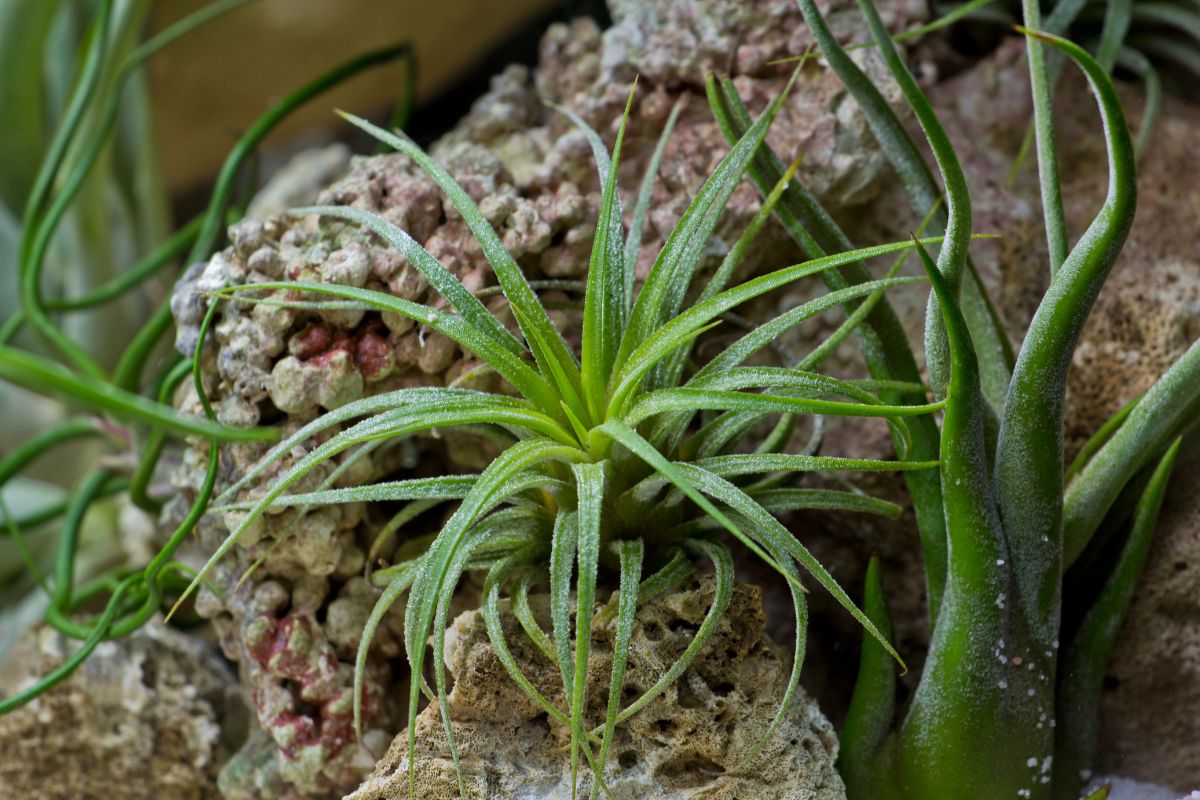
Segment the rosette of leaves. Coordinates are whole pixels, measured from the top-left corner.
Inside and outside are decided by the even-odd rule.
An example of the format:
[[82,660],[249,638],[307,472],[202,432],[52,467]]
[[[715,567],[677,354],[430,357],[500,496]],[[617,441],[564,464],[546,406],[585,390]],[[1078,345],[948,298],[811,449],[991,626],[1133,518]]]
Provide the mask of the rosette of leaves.
[[[813,0],[797,0],[823,56],[856,100],[919,213],[928,214],[932,229],[947,232],[936,262],[920,248],[919,255],[933,286],[925,337],[931,384],[948,402],[940,429],[913,421],[913,454],[940,457],[932,486],[925,473],[907,473],[924,553],[932,634],[928,661],[906,709],[896,709],[895,671],[887,651],[865,638],[857,684],[842,734],[839,767],[851,798],[922,800],[934,797],[1077,799],[1095,752],[1104,669],[1146,555],[1180,440],[1200,422],[1200,343],[1195,343],[1152,387],[1104,424],[1069,467],[1063,460],[1063,416],[1067,371],[1089,312],[1126,239],[1136,209],[1136,152],[1107,68],[1082,47],[1051,34],[1021,29],[1030,39],[1030,67],[1036,110],[1050,97],[1044,61],[1032,51],[1048,45],[1082,69],[1096,98],[1108,151],[1108,195],[1091,224],[1068,251],[1051,129],[1037,127],[1038,156],[1052,279],[1019,349],[1014,354],[966,252],[972,217],[964,174],[943,129],[869,0],[859,2],[875,44],[928,140],[944,186],[944,195],[916,145],[884,98],[833,37]],[[850,241],[808,192],[794,180],[782,193],[775,212],[810,257],[849,247]],[[864,325],[885,346],[878,352],[864,351],[874,377],[906,379],[915,367],[907,342],[893,335],[894,317],[882,299]],[[710,103],[731,142],[750,124],[732,82],[710,82]],[[880,632],[890,630],[879,567],[873,562],[868,572],[864,606]],[[764,146],[750,171],[764,195],[784,173],[780,161]]]
[[[505,382],[498,393],[451,387],[406,388],[353,402],[321,416],[281,442],[217,500],[246,514],[197,576],[197,583],[267,509],[349,502],[407,501],[384,536],[436,503],[458,503],[438,533],[403,542],[392,564],[372,574],[382,592],[358,651],[359,677],[373,632],[390,606],[407,592],[404,637],[411,674],[408,744],[411,757],[420,696],[437,697],[452,755],[458,756],[447,708],[443,644],[451,599],[465,571],[484,571],[483,613],[495,652],[516,684],[554,720],[570,729],[572,775],[586,759],[599,789],[615,726],[634,715],[680,676],[704,647],[729,603],[734,577],[728,535],[780,573],[792,591],[798,634],[790,682],[772,725],[742,759],[751,760],[782,720],[803,662],[806,613],[800,571],[825,587],[895,659],[891,645],[776,514],[793,509],[828,508],[896,515],[899,508],[857,492],[793,488],[788,479],[809,471],[931,470],[935,461],[853,459],[786,451],[798,415],[876,417],[888,423],[903,457],[912,438],[905,420],[926,417],[942,405],[924,402],[924,388],[910,381],[841,381],[811,370],[837,343],[855,331],[863,316],[853,317],[800,364],[786,367],[745,366],[743,362],[785,331],[830,308],[862,306],[888,289],[917,279],[891,276],[840,287],[759,324],[699,368],[689,358],[694,341],[738,305],[799,280],[914,247],[905,242],[843,252],[791,265],[727,288],[741,255],[751,246],[780,194],[773,192],[719,267],[701,286],[693,279],[715,224],[758,150],[786,91],[741,136],[696,194],[637,291],[634,269],[663,136],[625,234],[617,178],[625,122],[610,156],[598,135],[568,111],[592,144],[603,190],[585,287],[581,348],[573,353],[516,263],[467,194],[441,166],[408,140],[352,116],[349,121],[410,158],[438,185],[469,226],[493,268],[516,325],[508,327],[404,231],[375,215],[348,207],[304,208],[296,212],[364,226],[400,251],[449,304],[444,311],[371,290],[328,284],[283,281],[230,287],[219,295],[244,302],[294,302],[307,309],[347,303],[401,315],[456,341]],[[288,488],[335,455],[413,433],[457,426],[481,427],[502,449],[483,473],[414,479],[288,495]],[[692,643],[657,683],[629,703],[621,690],[637,604],[667,589],[707,561],[715,573],[716,596]],[[529,637],[561,671],[564,703],[558,706],[532,685],[510,654],[498,614],[505,593]],[[584,719],[591,629],[615,624],[614,660],[604,720]],[[313,445],[254,502],[228,502],[299,445]],[[548,585],[553,629],[544,632],[528,607],[528,592],[540,582]],[[744,446],[753,427],[777,417],[776,427],[753,451]],[[287,288],[297,301],[267,300],[254,294]],[[595,610],[606,580],[617,589],[607,605]],[[903,393],[915,403],[884,402],[880,392]]]

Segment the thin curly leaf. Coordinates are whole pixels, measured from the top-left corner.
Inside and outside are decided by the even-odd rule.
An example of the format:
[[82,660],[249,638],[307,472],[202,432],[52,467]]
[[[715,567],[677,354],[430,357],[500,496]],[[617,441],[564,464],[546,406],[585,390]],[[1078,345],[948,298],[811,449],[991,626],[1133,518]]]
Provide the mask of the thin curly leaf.
[[[484,471],[477,482],[448,521],[431,546],[425,563],[419,572],[406,613],[405,636],[411,675],[422,676],[427,641],[449,566],[470,528],[483,513],[503,495],[506,484],[514,475],[541,463],[556,462],[572,463],[583,459],[584,454],[575,448],[534,439],[517,443],[499,455]],[[411,681],[408,717],[409,786],[411,795],[415,788],[414,756],[420,680]]]
[[[739,487],[712,472],[694,464],[676,463],[675,467],[706,495],[724,504],[756,526],[770,550],[786,554],[797,562],[834,597],[837,602],[904,668],[904,662],[891,644],[850,598],[818,560],[789,531]],[[789,579],[789,585],[796,585],[796,581]]]

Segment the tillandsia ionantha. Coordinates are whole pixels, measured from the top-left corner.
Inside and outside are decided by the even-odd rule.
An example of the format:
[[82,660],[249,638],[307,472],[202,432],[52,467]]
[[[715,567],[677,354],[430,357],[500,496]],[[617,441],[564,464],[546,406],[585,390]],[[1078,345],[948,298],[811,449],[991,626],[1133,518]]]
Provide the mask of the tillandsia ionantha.
[[[896,658],[894,649],[799,540],[774,517],[781,511],[816,507],[894,514],[897,508],[854,492],[790,488],[786,480],[800,472],[849,470],[932,471],[935,461],[905,459],[911,437],[906,420],[926,418],[943,404],[926,402],[920,382],[892,380],[841,381],[811,370],[863,322],[854,316],[810,355],[792,367],[743,367],[743,362],[788,330],[828,309],[878,298],[886,290],[915,280],[895,275],[845,286],[761,323],[699,367],[689,364],[693,342],[734,307],[792,282],[875,257],[912,252],[910,240],[814,258],[726,288],[793,175],[789,169],[704,287],[691,288],[710,235],[787,95],[786,89],[743,134],[697,192],[638,289],[634,270],[651,192],[642,190],[626,236],[617,179],[625,119],[610,156],[598,134],[565,110],[590,140],[603,189],[585,287],[581,348],[574,354],[510,254],[463,188],[413,142],[352,116],[345,118],[411,159],[437,184],[473,232],[498,281],[513,318],[508,326],[406,232],[382,218],[356,208],[329,206],[296,209],[296,214],[320,216],[329,225],[360,224],[397,249],[453,309],[441,310],[368,289],[299,281],[266,282],[226,287],[216,295],[231,301],[319,308],[352,304],[405,316],[460,343],[506,382],[503,393],[450,387],[406,388],[355,401],[323,415],[278,444],[219,498],[217,509],[246,514],[193,581],[194,588],[261,515],[271,508],[407,500],[384,536],[434,505],[455,500],[458,505],[437,534],[404,541],[394,563],[371,575],[383,591],[359,646],[358,682],[373,633],[389,607],[407,592],[404,637],[411,674],[408,735],[410,791],[415,791],[412,755],[422,692],[438,702],[452,757],[459,763],[447,702],[443,648],[449,605],[465,571],[484,570],[483,615],[495,652],[513,680],[551,719],[569,727],[573,785],[578,787],[581,765],[591,766],[591,794],[600,791],[615,727],[636,713],[683,674],[711,637],[731,598],[733,558],[721,535],[726,532],[783,576],[791,590],[798,632],[791,676],[773,723],[740,757],[748,765],[776,730],[799,683],[807,614],[800,581],[801,567],[837,599]],[[482,473],[416,479],[288,495],[288,489],[337,454],[420,431],[485,425],[502,450]],[[638,604],[684,578],[703,562],[711,563],[717,582],[711,609],[687,648],[655,684],[627,703],[621,685]],[[880,417],[890,426],[903,460],[868,460],[786,452],[797,415]],[[511,655],[500,621],[500,597],[510,583],[513,608],[529,638],[561,671],[563,706],[556,705],[530,682]],[[584,719],[591,629],[612,624],[616,632],[611,680],[603,722]],[[313,447],[253,501],[234,502],[235,494],[309,441]],[[552,631],[544,632],[529,610],[528,591],[542,581],[549,584]],[[753,453],[743,446],[751,429],[772,415],[782,419]],[[605,574],[614,574],[617,593],[596,611]],[[871,391],[902,392],[917,403],[886,403]],[[262,296],[284,288],[295,300]],[[361,725],[361,701],[356,690],[355,717]],[[426,676],[432,651],[432,688]]]
[[[1095,752],[1102,675],[1143,563],[1179,443],[1200,417],[1200,343],[1195,343],[1152,387],[1106,422],[1069,466],[1064,465],[1063,420],[1066,377],[1084,322],[1130,230],[1136,203],[1135,155],[1125,118],[1106,67],[1076,43],[1026,27],[1036,117],[1049,120],[1050,81],[1040,49],[1048,44],[1082,69],[1097,100],[1108,150],[1108,198],[1069,253],[1058,180],[1052,126],[1037,123],[1035,131],[1052,279],[1019,351],[1013,354],[965,250],[970,230],[970,201],[960,165],[940,123],[895,48],[870,0],[859,0],[872,38],[923,130],[945,185],[945,199],[916,147],[882,96],[834,39],[812,0],[798,2],[826,60],[859,104],[917,208],[947,235],[936,264],[921,247],[919,254],[934,287],[925,326],[930,383],[947,401],[941,428],[912,424],[914,455],[939,454],[938,485],[926,484],[923,473],[907,473],[924,551],[932,638],[926,666],[907,708],[897,716],[894,667],[873,638],[864,640],[859,676],[841,739],[839,765],[851,798],[1078,798]],[[793,182],[776,205],[776,213],[810,257],[849,246],[848,240],[803,187]],[[864,329],[885,347],[865,354],[874,377],[909,377],[913,359],[882,300]],[[709,101],[732,142],[749,122],[732,83],[712,81]],[[880,631],[889,629],[878,563],[869,568],[864,606]],[[750,172],[762,192],[768,192],[783,170],[777,158],[765,147]]]
[[[412,48],[403,43],[362,55],[338,66],[273,104],[242,136],[225,161],[205,212],[187,223],[131,267],[109,276],[106,254],[89,251],[74,268],[91,274],[72,276],[91,289],[71,297],[47,298],[48,268],[68,214],[89,202],[90,183],[103,175],[114,137],[131,83],[151,56],[201,25],[253,0],[222,0],[210,3],[138,44],[137,39],[149,2],[97,1],[77,56],[78,63],[56,130],[42,148],[33,174],[22,184],[17,171],[5,172],[5,204],[24,203],[11,276],[19,306],[0,323],[0,379],[91,412],[41,430],[0,459],[0,536],[9,541],[48,601],[46,622],[81,645],[50,674],[0,701],[0,713],[6,713],[39,696],[70,675],[103,640],[123,636],[143,626],[188,585],[192,571],[174,556],[204,514],[216,484],[218,447],[228,441],[273,441],[278,432],[263,428],[234,428],[219,424],[206,401],[202,419],[172,409],[170,395],[191,376],[203,401],[199,358],[175,358],[162,365],[155,353],[172,320],[168,303],[146,291],[150,282],[184,258],[188,264],[211,256],[226,224],[240,216],[250,195],[239,197],[239,185],[261,141],[295,109],[362,70],[404,58],[407,96],[397,105],[396,125],[404,121],[412,93]],[[79,576],[86,515],[111,496],[126,495],[135,506],[156,514],[163,506],[161,491],[153,485],[157,467],[171,439],[194,436],[208,443],[209,462],[200,491],[155,558],[137,569],[123,565],[97,575]],[[65,496],[15,512],[13,480],[52,449],[102,440],[101,456]],[[79,343],[64,326],[65,321],[141,292],[158,302],[154,312],[124,345],[112,369],[91,342]],[[19,37],[13,25],[50,24],[54,3],[22,0],[4,6],[5,41]],[[53,569],[46,575],[30,539],[55,526]],[[10,80],[32,80],[27,70],[4,75],[4,97],[12,96]],[[5,49],[5,57],[30,56],[26,49]],[[253,192],[253,175],[245,182]]]

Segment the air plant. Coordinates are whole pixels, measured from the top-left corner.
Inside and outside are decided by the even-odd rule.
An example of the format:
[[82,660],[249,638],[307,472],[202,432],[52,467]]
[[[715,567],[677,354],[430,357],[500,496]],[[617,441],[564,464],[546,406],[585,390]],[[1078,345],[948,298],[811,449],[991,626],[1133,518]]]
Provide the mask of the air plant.
[[[49,620],[85,644],[67,664],[29,691],[0,702],[5,712],[61,680],[99,641],[141,625],[172,593],[177,609],[258,517],[272,509],[356,502],[406,502],[380,536],[393,536],[420,513],[456,503],[436,535],[409,537],[371,578],[381,595],[362,636],[356,672],[356,725],[363,670],[375,628],[406,593],[404,639],[411,675],[407,733],[412,793],[416,718],[422,697],[436,699],[455,766],[459,759],[447,703],[443,646],[450,600],[466,571],[484,572],[482,613],[497,656],[516,685],[569,733],[572,775],[590,766],[593,797],[601,790],[614,730],[682,675],[708,642],[730,599],[734,577],[731,539],[781,574],[792,596],[797,630],[791,674],[773,722],[740,756],[749,765],[784,718],[802,670],[807,616],[800,571],[822,585],[865,628],[860,674],[844,730],[839,766],[852,798],[1074,798],[1095,741],[1100,675],[1147,550],[1179,440],[1200,414],[1200,345],[1194,345],[1159,382],[1105,425],[1068,469],[1063,464],[1062,423],[1065,377],[1081,328],[1131,224],[1136,190],[1133,145],[1106,69],[1082,48],[1049,34],[1026,30],[1033,48],[1048,44],[1084,69],[1098,99],[1111,163],[1109,199],[1074,248],[1067,253],[1051,136],[1037,127],[1053,280],[1020,351],[1014,352],[968,256],[971,199],[952,147],[868,0],[860,1],[874,40],[930,141],[944,192],[892,110],[832,36],[811,0],[799,4],[827,61],[846,83],[934,236],[858,249],[763,141],[786,91],[753,121],[730,81],[709,80],[710,103],[732,146],[672,231],[640,288],[634,272],[667,124],[625,232],[617,177],[626,121],[610,155],[597,134],[572,115],[591,143],[603,191],[585,289],[581,348],[573,351],[497,234],[447,171],[406,138],[347,115],[350,122],[411,159],[438,185],[474,233],[507,301],[511,318],[497,316],[405,232],[373,214],[347,207],[304,208],[327,226],[360,225],[397,249],[445,299],[447,311],[361,288],[293,281],[225,287],[213,295],[208,322],[221,302],[290,304],[312,309],[352,306],[402,315],[455,341],[504,381],[501,391],[429,386],[386,392],[329,411],[270,449],[255,466],[215,499],[215,510],[243,512],[242,520],[195,575],[169,561],[215,495],[219,440],[271,437],[272,432],[216,426],[199,381],[198,360],[181,361],[154,382],[158,403],[138,395],[149,352],[170,322],[162,311],[139,333],[111,377],[57,329],[39,298],[39,259],[24,260],[23,317],[71,366],[0,346],[0,377],[83,403],[150,433],[133,496],[141,498],[167,432],[202,435],[210,445],[205,481],[183,525],[146,569],[74,588],[73,558],[81,516],[97,498],[129,485],[107,470],[91,474],[66,506]],[[776,515],[812,507],[897,516],[899,507],[857,492],[794,487],[788,481],[807,471],[901,471],[912,495],[924,556],[933,638],[918,690],[897,722],[895,662],[878,563],[871,563],[862,611]],[[489,436],[501,453],[480,472],[288,494],[320,465],[414,433],[462,426]],[[714,572],[713,602],[693,641],[654,686],[625,705],[622,684],[636,608],[708,563]],[[788,448],[801,415],[878,418],[889,427],[898,460],[839,458]],[[692,356],[694,343],[740,304],[807,277],[820,277],[829,291],[758,325],[701,365]],[[896,275],[904,256],[915,250],[933,287],[926,323],[928,386],[885,292],[919,280]],[[746,174],[761,189],[764,204],[714,273],[696,281],[704,249],[729,197]],[[805,320],[840,307],[847,319],[803,359],[789,366],[743,366],[747,359]],[[738,263],[773,214],[809,259],[733,285]],[[505,598],[527,636],[562,673],[561,703],[540,693],[511,655],[500,620]],[[217,241],[241,158],[290,105],[284,104],[233,154],[192,248],[192,261],[207,257]],[[617,632],[604,720],[585,719],[590,631],[608,624]],[[0,463],[0,485],[47,448],[113,428],[76,421],[41,435]],[[814,371],[836,347],[854,336],[870,378],[839,381]],[[192,372],[207,420],[187,418],[165,407],[171,389]],[[239,493],[297,452],[303,452],[256,501],[240,502]],[[544,631],[530,609],[529,592],[543,583],[550,591],[551,631]],[[29,230],[54,226],[47,195],[31,206]],[[105,597],[108,605],[96,619],[78,620],[80,603]],[[1033,61],[1039,104],[1049,104],[1048,77]],[[877,279],[866,264],[888,254],[897,260]],[[62,167],[60,154],[46,168],[46,193]],[[27,519],[8,526],[18,541]]]
[[[1200,343],[1194,345],[1150,389],[1105,424],[1067,469],[1063,457],[1063,410],[1067,371],[1084,322],[1132,224],[1136,199],[1135,150],[1106,67],[1079,46],[1051,34],[1024,29],[1032,48],[1048,45],[1082,68],[1098,101],[1109,157],[1109,195],[1094,220],[1069,252],[1056,253],[1066,243],[1057,173],[1045,163],[1054,139],[1041,138],[1038,147],[1053,280],[1014,359],[1009,360],[998,319],[979,304],[978,283],[963,245],[970,230],[970,201],[954,151],[869,0],[859,2],[876,45],[927,136],[945,187],[945,202],[919,152],[883,98],[833,37],[812,0],[798,2],[826,60],[858,102],[918,211],[932,214],[933,231],[945,225],[946,239],[935,264],[922,247],[918,253],[934,288],[925,330],[932,385],[947,401],[935,444],[940,457],[938,490],[909,481],[924,549],[932,637],[926,666],[907,709],[896,715],[894,667],[875,639],[864,639],[859,677],[844,729],[839,765],[851,798],[1077,798],[1096,748],[1099,697],[1104,666],[1136,584],[1180,439],[1200,418]],[[775,212],[809,256],[850,244],[801,185],[786,188]],[[907,344],[883,335],[891,321],[883,299],[866,325],[896,349],[893,361],[864,349],[874,376],[893,379],[909,368]],[[748,122],[735,90],[729,82],[710,82],[710,101],[731,142]],[[864,606],[879,631],[889,630],[879,566],[868,569]],[[781,174],[780,162],[765,147],[750,172],[763,193]],[[1048,79],[1031,56],[1036,104],[1049,103]],[[914,438],[913,451],[932,445]]]
[[[224,0],[209,4],[140,44],[133,40],[145,3],[121,4],[100,0],[78,55],[79,67],[61,118],[33,174],[21,185],[7,171],[5,186],[25,203],[13,258],[18,304],[0,323],[0,379],[91,412],[39,432],[0,459],[0,530],[48,598],[46,619],[56,630],[82,643],[64,663],[31,686],[0,700],[0,714],[25,704],[68,676],[105,639],[126,635],[150,621],[166,600],[186,588],[192,571],[172,558],[205,512],[216,481],[217,447],[228,441],[272,441],[278,434],[270,429],[234,429],[217,423],[200,385],[199,359],[178,359],[160,366],[152,356],[170,325],[170,306],[164,301],[127,342],[111,370],[64,328],[64,320],[139,292],[183,256],[188,264],[209,257],[218,245],[224,224],[239,214],[238,180],[261,140],[294,109],[361,70],[402,57],[411,61],[412,49],[405,43],[351,59],[279,101],[244,134],[226,160],[205,213],[180,228],[140,261],[115,275],[107,274],[106,254],[92,252],[72,268],[79,273],[90,270],[85,293],[59,298],[46,297],[47,261],[65,218],[78,211],[82,191],[106,169],[107,149],[122,120],[124,91],[156,52],[205,22],[246,4],[250,0]],[[178,527],[150,564],[134,569],[121,565],[96,576],[78,576],[85,518],[90,508],[115,495],[126,493],[134,504],[156,513],[162,502],[148,489],[169,440],[185,436],[199,437],[209,443],[210,461],[203,485]],[[11,482],[50,450],[101,440],[103,458],[88,457],[85,477],[64,497],[17,510]],[[169,399],[188,376],[196,382],[206,416],[200,419],[174,411]],[[49,579],[29,537],[53,524],[59,527]],[[6,11],[45,14],[44,4],[17,3]],[[22,332],[38,352],[12,344]],[[144,378],[151,365],[159,371],[150,381]]]
[[[853,318],[812,354],[793,367],[743,367],[743,362],[788,330],[828,309],[877,301],[884,291],[915,279],[891,276],[843,286],[758,325],[699,368],[689,364],[693,342],[736,306],[809,276],[823,275],[883,255],[911,252],[914,242],[900,242],[814,258],[726,288],[793,174],[789,169],[729,254],[701,288],[695,280],[703,251],[728,199],[755,157],[786,91],[746,130],[696,194],[637,291],[634,270],[651,192],[642,190],[626,237],[617,182],[625,119],[610,156],[597,134],[568,111],[590,140],[603,189],[585,287],[581,352],[573,353],[497,234],[446,170],[408,140],[349,115],[345,119],[412,159],[441,189],[472,231],[493,268],[515,324],[506,326],[419,244],[397,226],[363,210],[334,206],[297,209],[334,225],[353,223],[368,229],[402,253],[450,305],[443,311],[372,290],[289,280],[228,287],[217,294],[233,301],[318,307],[348,303],[405,316],[456,341],[504,380],[504,391],[427,387],[401,389],[347,404],[323,415],[274,447],[218,499],[218,508],[246,514],[193,580],[193,588],[267,509],[349,502],[408,501],[386,533],[440,502],[458,502],[439,532],[402,543],[396,562],[371,576],[382,592],[359,648],[358,683],[373,632],[390,606],[407,592],[404,637],[411,674],[407,745],[413,754],[421,695],[438,699],[450,751],[459,764],[447,702],[443,646],[449,603],[465,571],[484,570],[483,614],[495,652],[516,684],[554,720],[570,729],[572,775],[577,779],[582,758],[593,768],[592,794],[600,788],[615,726],[637,713],[682,674],[707,643],[730,600],[733,558],[722,536],[728,534],[782,575],[791,590],[798,632],[791,678],[777,714],[761,740],[741,755],[749,763],[783,719],[802,668],[806,614],[800,567],[837,599],[893,657],[899,658],[886,639],[775,514],[795,509],[824,508],[895,514],[898,508],[855,492],[790,488],[786,481],[801,472],[854,470],[921,471],[932,474],[935,461],[908,459],[909,420],[925,419],[942,404],[926,402],[924,386],[912,380],[840,381],[811,370],[863,321]],[[344,452],[416,432],[485,425],[502,451],[481,474],[412,479],[290,495],[285,492],[319,465]],[[637,605],[688,575],[702,562],[712,563],[716,587],[709,613],[686,650],[656,684],[622,707],[622,682]],[[903,460],[868,460],[786,452],[797,415],[876,417],[889,424]],[[510,653],[499,618],[501,596],[510,584],[513,607],[534,644],[561,670],[564,703],[556,705],[530,683]],[[614,658],[605,719],[594,730],[584,715],[591,630],[601,624],[615,626]],[[312,449],[280,474],[256,501],[236,502],[235,494],[309,441]],[[528,609],[528,591],[541,582],[549,585],[552,631],[544,633]],[[744,444],[755,425],[777,415],[782,422],[753,453]],[[618,588],[606,607],[595,608],[607,574]],[[914,402],[884,402],[871,390],[903,395]],[[280,288],[301,300],[278,300],[261,295]],[[426,677],[432,636],[432,689]],[[356,690],[355,722],[362,723]]]

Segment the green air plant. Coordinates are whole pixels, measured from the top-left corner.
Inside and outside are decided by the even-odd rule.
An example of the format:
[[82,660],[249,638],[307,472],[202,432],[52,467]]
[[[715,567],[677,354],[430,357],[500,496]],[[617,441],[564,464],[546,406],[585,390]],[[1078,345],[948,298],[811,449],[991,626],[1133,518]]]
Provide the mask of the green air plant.
[[[268,429],[235,429],[218,424],[204,395],[197,357],[162,362],[153,356],[171,322],[168,302],[159,298],[157,310],[126,340],[113,368],[79,342],[68,323],[79,314],[129,298],[184,257],[189,264],[208,258],[218,246],[223,226],[242,212],[237,183],[260,142],[294,109],[362,70],[400,58],[407,59],[411,95],[412,51],[406,43],[362,55],[335,68],[275,103],[240,139],[222,167],[206,212],[183,226],[134,265],[109,275],[108,251],[88,247],[69,268],[83,281],[85,292],[48,298],[49,268],[65,220],[94,213],[88,187],[106,174],[110,152],[128,145],[113,141],[130,121],[125,105],[143,64],[158,51],[210,19],[244,5],[250,0],[220,0],[205,6],[139,44],[135,38],[148,3],[98,0],[77,55],[78,63],[57,124],[44,150],[21,151],[36,168],[28,174],[6,170],[0,188],[5,203],[23,202],[22,220],[15,230],[14,257],[17,309],[6,309],[0,324],[0,379],[90,413],[41,430],[0,458],[0,534],[7,552],[14,552],[44,594],[47,623],[82,644],[64,663],[36,683],[0,701],[0,714],[25,704],[68,676],[105,639],[126,635],[140,627],[188,585],[192,571],[173,557],[205,512],[216,482],[218,446],[227,441],[272,441],[278,433]],[[99,565],[106,570],[94,576],[96,558],[85,553],[85,517],[108,498],[121,493],[146,511],[157,512],[164,501],[152,482],[167,443],[185,436],[199,437],[208,444],[209,464],[201,490],[157,556],[144,566],[113,565],[111,552]],[[15,483],[39,459],[57,448],[88,446],[99,441],[101,449],[84,451],[85,476],[69,492],[39,495],[30,503],[25,484]],[[49,24],[55,3],[15,2],[0,11],[0,34],[6,42],[16,39],[17,25]],[[206,412],[202,419],[180,414],[169,404],[176,387],[191,376]],[[41,58],[41,46],[27,41],[25,50],[3,49],[3,59]],[[16,84],[7,72],[0,81],[0,96],[11,97]],[[23,141],[24,128],[4,133],[30,148],[42,143]],[[34,97],[18,110],[34,118]],[[52,565],[43,565],[40,554],[52,549]],[[399,106],[401,116],[408,107],[407,98]]]
[[[1056,258],[1054,242],[1067,237],[1048,214],[1052,282],[1014,359],[996,317],[981,293],[964,246],[970,230],[970,202],[957,158],[933,111],[899,56],[870,0],[859,0],[873,39],[928,140],[945,187],[945,199],[914,143],[887,103],[831,34],[812,0],[798,1],[825,59],[858,103],[919,212],[947,233],[936,263],[921,247],[918,253],[934,287],[926,327],[931,383],[947,400],[941,431],[913,426],[913,451],[932,446],[939,457],[939,487],[924,486],[919,473],[907,473],[925,556],[932,636],[927,664],[908,707],[896,713],[894,668],[875,638],[864,639],[859,676],[843,733],[839,765],[851,798],[1048,798],[1075,799],[1095,751],[1099,697],[1104,667],[1144,560],[1179,442],[1200,416],[1200,343],[1194,345],[1148,390],[1105,425],[1067,469],[1063,457],[1063,410],[1067,371],[1082,327],[1133,221],[1136,193],[1134,147],[1108,71],[1082,47],[1050,34],[1022,29],[1033,46],[1049,46],[1082,68],[1096,96],[1108,149],[1110,191],[1095,219],[1070,251]],[[850,246],[843,233],[806,190],[793,180],[776,205],[776,214],[803,249],[813,256]],[[913,362],[906,343],[886,334],[894,320],[883,299],[871,311],[863,331],[892,350],[863,349],[874,378],[908,377]],[[741,136],[749,121],[732,83],[712,81],[709,100],[730,142]],[[863,605],[879,631],[889,630],[879,566],[870,565]],[[764,147],[750,171],[764,195],[779,180],[783,165]],[[1044,187],[1057,186],[1057,174],[1041,160]]]
[[[352,116],[347,120],[409,157],[440,187],[474,233],[508,301],[513,323],[507,326],[405,232],[376,215],[348,207],[302,208],[294,213],[320,215],[327,225],[360,224],[400,251],[451,306],[443,311],[370,290],[302,281],[229,286],[218,295],[239,302],[346,304],[399,314],[460,343],[506,381],[503,393],[432,387],[402,389],[345,405],[313,421],[275,447],[217,500],[219,508],[246,514],[194,580],[194,587],[261,514],[272,508],[347,502],[409,501],[385,535],[437,503],[458,503],[438,534],[403,542],[395,563],[371,575],[382,592],[359,649],[359,678],[374,630],[392,603],[408,592],[404,637],[412,675],[407,746],[413,753],[420,696],[438,697],[446,734],[457,764],[457,750],[447,709],[443,643],[450,600],[465,570],[485,570],[483,614],[494,649],[515,683],[571,734],[570,761],[576,781],[583,762],[593,770],[592,793],[601,788],[614,729],[675,681],[702,650],[731,599],[733,559],[723,537],[728,534],[782,575],[791,590],[798,630],[792,675],[773,725],[740,756],[749,764],[783,718],[803,661],[806,613],[799,568],[828,590],[894,659],[892,646],[775,514],[815,507],[895,515],[897,507],[855,492],[791,488],[787,478],[803,472],[861,470],[932,472],[936,461],[908,459],[911,420],[927,419],[942,403],[927,403],[921,383],[905,380],[840,381],[811,371],[837,342],[828,342],[793,367],[744,367],[743,362],[787,330],[824,311],[877,299],[886,290],[915,280],[894,275],[840,288],[766,321],[697,369],[689,357],[694,341],[738,305],[792,282],[880,256],[911,252],[914,242],[900,242],[810,259],[726,288],[792,175],[789,170],[704,288],[692,286],[706,244],[731,194],[756,156],[786,91],[742,135],[699,190],[636,292],[633,272],[651,192],[641,191],[628,238],[624,233],[617,179],[625,122],[610,156],[597,134],[568,112],[591,141],[603,191],[589,264],[579,353],[566,344],[516,263],[466,193],[442,167],[410,141]],[[290,495],[285,493],[319,464],[355,447],[451,426],[487,426],[501,452],[481,474],[424,478]],[[707,617],[678,661],[638,698],[623,704],[622,682],[636,606],[708,562],[715,572],[716,591]],[[903,460],[867,460],[785,452],[798,415],[877,417],[889,424]],[[562,672],[564,705],[558,707],[532,686],[510,654],[499,619],[501,597],[511,583],[513,607],[531,639]],[[591,629],[615,624],[616,645],[605,719],[584,719]],[[311,448],[255,501],[234,503],[235,494],[308,441]],[[553,630],[544,633],[528,611],[527,592],[537,583],[548,583]],[[744,445],[752,428],[769,417],[782,418],[775,431],[752,453]],[[619,589],[605,607],[595,610],[606,574]],[[282,287],[305,299],[281,302],[260,295]],[[900,393],[916,402],[884,402],[874,392]],[[842,326],[838,342],[861,324],[861,317]],[[432,687],[427,669],[432,636]]]

